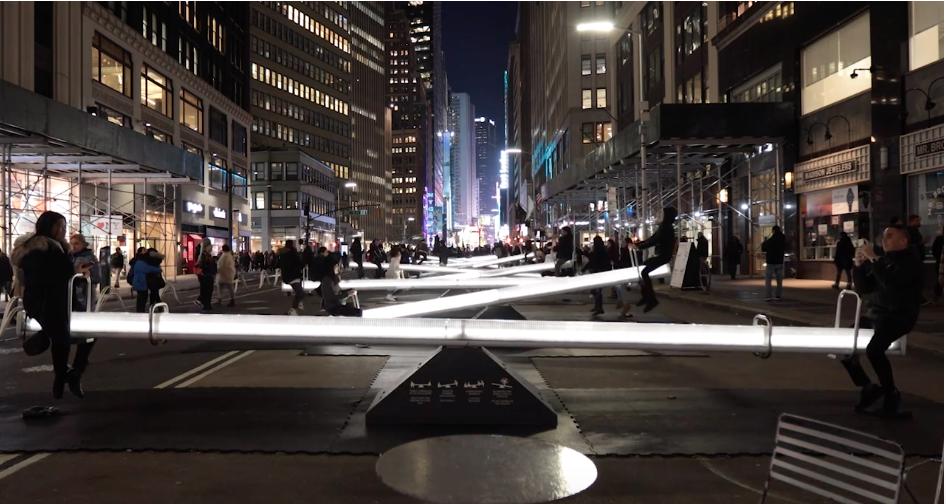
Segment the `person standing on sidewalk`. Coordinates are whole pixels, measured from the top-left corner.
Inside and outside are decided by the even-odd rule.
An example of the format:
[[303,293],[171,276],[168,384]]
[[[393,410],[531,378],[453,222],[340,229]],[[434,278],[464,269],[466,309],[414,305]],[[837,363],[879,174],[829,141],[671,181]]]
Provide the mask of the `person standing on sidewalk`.
[[221,253],[217,260],[217,271],[216,278],[218,286],[218,297],[221,305],[223,303],[224,291],[228,292],[230,300],[228,304],[229,308],[235,306],[234,291],[234,283],[236,276],[236,266],[234,258],[229,245],[223,245]]
[[[766,255],[765,285],[766,297],[766,301],[777,300],[781,300],[784,271],[785,237],[779,226],[772,227],[772,235],[762,243],[761,249]],[[773,275],[776,280],[776,291],[774,299],[772,296],[771,284]]]
[[115,279],[114,287],[117,288],[119,287],[120,274],[125,270],[125,261],[122,253],[120,247],[117,247],[114,253],[110,255],[109,264]]
[[562,276],[563,272],[562,269],[565,264],[573,258],[575,246],[570,226],[564,226],[558,239],[556,245],[553,249],[556,253],[555,270],[556,276]]
[[731,235],[727,243],[724,253],[724,262],[732,280],[736,279],[738,268],[741,263],[741,260],[743,252],[743,246],[739,238],[734,235]]
[[641,274],[641,284],[642,298],[636,305],[644,307],[644,313],[649,312],[659,304],[655,294],[649,273],[661,266],[670,262],[673,254],[676,239],[673,224],[677,216],[677,210],[673,207],[664,207],[663,212],[663,218],[656,232],[638,245],[642,251],[653,246],[655,255],[644,262],[644,268]]
[[302,301],[305,295],[303,287],[303,278],[302,271],[303,267],[301,259],[295,248],[295,243],[291,240],[286,240],[285,245],[278,255],[277,262],[277,266],[280,270],[282,283],[290,285],[293,291],[293,297],[289,311],[289,315],[297,315],[302,308]]
[[895,416],[899,415],[900,395],[896,388],[892,369],[886,353],[891,344],[912,330],[918,318],[922,297],[923,274],[921,261],[915,248],[911,245],[909,232],[901,227],[887,227],[883,233],[882,246],[885,255],[879,257],[869,243],[863,246],[856,252],[854,273],[856,291],[866,299],[867,309],[866,320],[861,324],[873,326],[874,334],[867,346],[866,354],[878,378],[879,385],[873,384],[862,368],[859,356],[853,355],[841,361],[855,385],[861,387],[860,399],[855,408],[859,412],[864,412],[883,396],[884,402],[878,413],[884,416]]
[[199,302],[202,308],[201,313],[209,313],[212,309],[212,299],[215,280],[217,276],[218,268],[217,263],[212,256],[210,247],[204,247],[199,257],[198,264],[199,271],[198,275],[199,283]]
[[[388,268],[385,274],[385,279],[401,279],[402,275],[400,266],[401,256],[400,246],[395,245],[390,249],[388,264]],[[386,294],[385,299],[390,302],[395,302],[398,300],[394,297],[398,289],[392,289]]]
[[365,274],[363,264],[363,252],[364,254],[361,237],[356,237],[353,242],[350,251],[351,258],[357,266],[357,278],[361,279],[365,277]]
[[[595,236],[592,249],[589,255],[589,260],[587,264],[584,268],[584,271],[588,271],[593,274],[612,270],[612,264],[606,247],[601,236]],[[603,306],[603,292],[602,288],[595,288],[590,290],[594,300],[594,306],[592,310],[592,315],[596,316],[604,313]]]
[[854,246],[848,234],[841,231],[835,251],[834,263],[836,268],[836,279],[833,285],[833,289],[839,289],[839,285],[841,277],[842,271],[846,273],[847,279],[847,289],[852,289],[852,271],[855,252]]

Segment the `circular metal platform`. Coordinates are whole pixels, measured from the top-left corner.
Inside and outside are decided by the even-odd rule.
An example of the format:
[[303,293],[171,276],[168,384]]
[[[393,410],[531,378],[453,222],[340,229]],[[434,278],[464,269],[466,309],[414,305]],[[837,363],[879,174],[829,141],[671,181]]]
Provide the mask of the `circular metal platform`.
[[597,479],[597,468],[588,457],[570,448],[533,439],[494,435],[457,435],[423,439],[400,445],[382,454],[376,465],[376,472],[385,484],[401,493],[432,502],[446,504],[491,504],[502,503],[515,504],[548,502],[576,494],[587,488]]

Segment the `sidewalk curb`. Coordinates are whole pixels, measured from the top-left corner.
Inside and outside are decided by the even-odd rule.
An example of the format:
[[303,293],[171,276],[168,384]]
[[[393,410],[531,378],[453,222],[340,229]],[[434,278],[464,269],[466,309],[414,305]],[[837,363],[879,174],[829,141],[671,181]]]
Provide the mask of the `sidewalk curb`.
[[[660,288],[656,290],[661,294],[676,300],[690,302],[706,307],[727,310],[740,315],[744,315],[750,318],[757,314],[763,314],[769,317],[773,323],[788,325],[805,326],[813,326],[818,325],[809,318],[788,315],[771,310],[756,310],[752,307],[737,303],[711,299],[712,290],[709,295],[705,295],[700,291],[692,291],[695,295],[669,287]],[[924,333],[909,333],[908,338],[908,350],[920,351],[930,353],[941,357],[945,354],[942,345],[935,345],[934,336]]]

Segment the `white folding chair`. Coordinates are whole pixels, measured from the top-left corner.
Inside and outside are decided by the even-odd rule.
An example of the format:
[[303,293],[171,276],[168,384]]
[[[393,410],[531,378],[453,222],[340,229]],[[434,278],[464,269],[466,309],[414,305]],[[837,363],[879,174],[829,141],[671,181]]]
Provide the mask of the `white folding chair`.
[[772,458],[760,502],[765,502],[772,482],[777,481],[841,503],[864,503],[897,504],[904,473],[904,453],[900,445],[869,434],[813,419],[783,413],[779,418]]

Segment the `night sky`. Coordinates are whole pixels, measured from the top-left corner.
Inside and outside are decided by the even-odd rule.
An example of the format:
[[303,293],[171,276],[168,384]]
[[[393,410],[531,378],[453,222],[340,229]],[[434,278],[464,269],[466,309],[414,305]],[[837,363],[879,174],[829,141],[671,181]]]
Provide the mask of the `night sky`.
[[469,93],[477,116],[485,116],[496,121],[499,135],[502,135],[503,109],[503,73],[506,66],[509,44],[515,37],[515,27],[518,2],[443,2],[442,7],[443,11],[443,32],[446,64],[449,84],[452,92],[464,92]]

